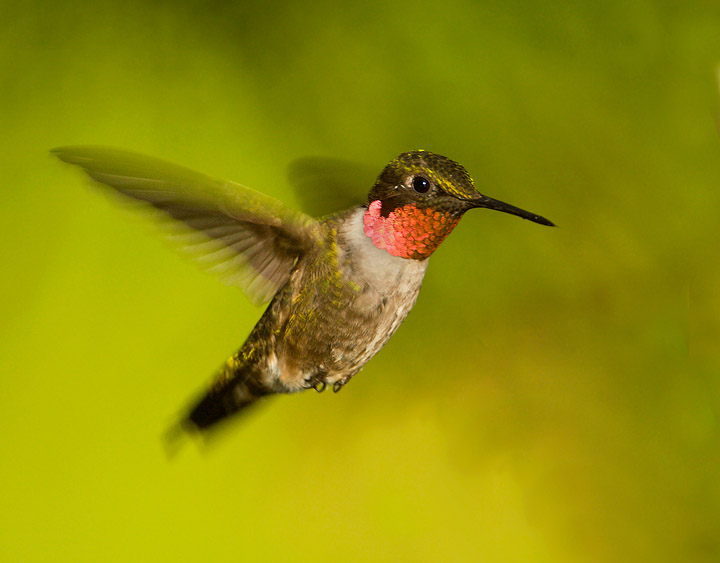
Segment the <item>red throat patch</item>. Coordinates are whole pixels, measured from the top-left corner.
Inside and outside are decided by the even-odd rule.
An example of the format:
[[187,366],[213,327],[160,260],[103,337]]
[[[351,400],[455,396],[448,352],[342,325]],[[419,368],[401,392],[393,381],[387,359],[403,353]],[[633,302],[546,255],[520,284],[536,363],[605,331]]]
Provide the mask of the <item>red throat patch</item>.
[[438,211],[431,208],[419,209],[416,205],[411,204],[400,207],[389,213],[386,218],[381,215],[381,200],[376,200],[370,204],[364,216],[364,232],[372,240],[376,247],[387,250],[391,255],[411,259],[424,259],[430,256],[433,252],[448,235],[458,223],[460,218],[447,213]]

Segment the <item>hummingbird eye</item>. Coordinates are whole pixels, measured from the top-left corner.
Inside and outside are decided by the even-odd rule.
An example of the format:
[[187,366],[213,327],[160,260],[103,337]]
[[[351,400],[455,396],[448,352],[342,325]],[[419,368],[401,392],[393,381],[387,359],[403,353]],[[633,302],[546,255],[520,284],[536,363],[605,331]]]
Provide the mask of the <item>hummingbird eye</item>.
[[422,176],[415,176],[412,181],[412,186],[415,191],[419,193],[425,193],[429,191],[430,187],[430,182]]

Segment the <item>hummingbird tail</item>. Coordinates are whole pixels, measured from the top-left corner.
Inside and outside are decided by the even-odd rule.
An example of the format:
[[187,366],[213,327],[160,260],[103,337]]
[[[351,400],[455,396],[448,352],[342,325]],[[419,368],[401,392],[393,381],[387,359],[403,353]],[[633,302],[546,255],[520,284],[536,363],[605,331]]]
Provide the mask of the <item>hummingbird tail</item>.
[[222,383],[214,385],[191,409],[185,420],[185,425],[187,429],[203,431],[209,429],[228,417],[246,409],[261,397],[268,394],[268,391],[258,384],[247,369],[242,369],[233,373],[231,378],[223,378]]

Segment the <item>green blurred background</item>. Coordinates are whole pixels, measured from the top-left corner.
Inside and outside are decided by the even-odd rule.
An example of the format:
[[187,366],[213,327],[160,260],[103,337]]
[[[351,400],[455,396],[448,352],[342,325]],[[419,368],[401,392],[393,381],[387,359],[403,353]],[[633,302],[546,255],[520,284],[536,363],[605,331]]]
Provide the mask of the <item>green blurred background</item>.
[[[720,159],[717,129],[717,66],[720,61],[720,8],[715,2],[513,1],[237,3],[188,1],[76,1],[4,3],[0,10],[0,100],[3,242],[0,312],[0,398],[2,433],[0,557],[6,561],[190,560],[289,561],[720,561]],[[399,152],[422,148],[448,155],[467,166],[481,191],[550,218],[561,227],[551,230],[504,214],[477,211],[467,217],[433,258],[418,304],[392,341],[340,395],[308,393],[271,401],[204,448],[192,443],[169,462],[159,439],[180,408],[205,385],[215,368],[240,345],[261,313],[237,289],[224,286],[169,250],[150,224],[113,205],[71,168],[49,157],[48,149],[65,144],[103,144],[135,149],[248,185],[297,205],[285,172],[290,161],[310,155],[349,158],[380,169]]]

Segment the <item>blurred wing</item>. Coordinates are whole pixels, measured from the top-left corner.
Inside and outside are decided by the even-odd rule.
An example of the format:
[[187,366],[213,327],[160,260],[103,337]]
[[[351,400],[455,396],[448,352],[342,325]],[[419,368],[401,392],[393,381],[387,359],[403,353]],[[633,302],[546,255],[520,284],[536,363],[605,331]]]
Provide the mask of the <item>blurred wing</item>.
[[218,180],[179,166],[157,159],[121,150],[101,147],[63,147],[51,151],[62,160],[82,167],[91,178],[114,189],[128,197],[148,203],[174,221],[167,222],[172,229],[172,238],[178,241],[204,265],[221,276],[228,283],[239,286],[258,304],[269,300],[287,280],[299,256],[316,243],[320,230],[319,223],[311,217],[287,208],[281,202],[235,183]]

